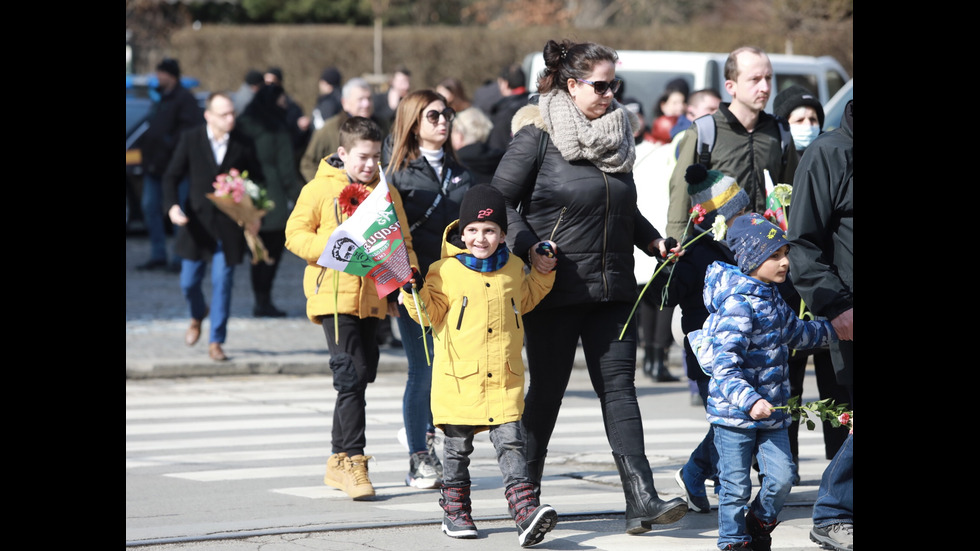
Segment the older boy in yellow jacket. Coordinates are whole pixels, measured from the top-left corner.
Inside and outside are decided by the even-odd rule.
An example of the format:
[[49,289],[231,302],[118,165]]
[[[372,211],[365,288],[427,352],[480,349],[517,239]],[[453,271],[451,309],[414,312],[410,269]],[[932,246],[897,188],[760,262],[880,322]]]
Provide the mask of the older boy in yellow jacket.
[[[342,490],[355,500],[370,498],[376,494],[368,475],[367,461],[372,457],[365,455],[365,393],[367,384],[375,380],[380,356],[376,335],[379,322],[389,314],[397,316],[397,304],[378,297],[374,280],[325,268],[317,263],[333,232],[347,217],[340,203],[341,192],[349,185],[364,185],[369,194],[378,183],[382,133],[377,124],[365,117],[350,117],[340,128],[340,145],[336,154],[322,160],[314,178],[304,186],[286,225],[286,248],[307,262],[303,284],[307,302],[307,315],[312,322],[322,326],[330,353],[330,366],[337,395],[334,409],[331,446],[332,454],[328,459],[324,480],[326,484]],[[399,193],[392,187],[388,187],[399,220],[407,220]],[[417,258],[411,246],[411,237],[406,229],[403,234],[411,265],[417,268]]]

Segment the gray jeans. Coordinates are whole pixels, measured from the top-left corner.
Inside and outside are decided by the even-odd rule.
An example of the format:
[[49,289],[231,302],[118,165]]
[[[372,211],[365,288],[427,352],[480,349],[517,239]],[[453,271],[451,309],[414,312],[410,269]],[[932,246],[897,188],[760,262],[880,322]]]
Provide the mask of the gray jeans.
[[[525,451],[525,433],[523,424],[519,421],[490,426],[489,437],[495,448],[498,464],[503,476],[503,482],[505,489],[516,483],[529,483]],[[474,426],[464,425],[441,425],[445,435],[444,442],[443,482],[444,486],[468,486],[471,482],[468,469],[470,461],[469,457],[473,450]]]

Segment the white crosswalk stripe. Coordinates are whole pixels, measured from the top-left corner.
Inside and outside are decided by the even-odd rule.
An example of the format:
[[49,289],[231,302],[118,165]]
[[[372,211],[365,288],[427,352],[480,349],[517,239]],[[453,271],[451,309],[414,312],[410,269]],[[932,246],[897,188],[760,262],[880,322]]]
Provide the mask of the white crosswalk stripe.
[[[261,384],[250,381],[215,381],[206,392],[187,392],[180,386],[127,386],[126,431],[126,471],[201,484],[212,484],[254,481],[271,494],[301,499],[350,502],[345,493],[323,484],[324,465],[329,454],[334,392],[329,378],[319,377],[270,377]],[[550,446],[544,486],[547,501],[561,513],[622,510],[625,501],[608,445],[597,399],[593,396],[566,397]],[[438,492],[405,487],[403,480],[408,468],[407,451],[395,436],[402,425],[403,374],[381,374],[367,390],[367,454],[373,457],[368,466],[377,496],[393,498],[369,503],[378,509],[418,513],[420,517],[439,518]],[[645,446],[663,498],[680,496],[672,475],[703,438],[707,427],[702,408],[690,407],[671,418],[643,418]],[[501,477],[487,432],[476,435],[470,468],[473,484],[474,509],[506,514]],[[800,430],[800,457],[823,457],[821,432]],[[803,477],[818,478],[826,462],[817,461],[810,467],[805,460],[801,469]]]

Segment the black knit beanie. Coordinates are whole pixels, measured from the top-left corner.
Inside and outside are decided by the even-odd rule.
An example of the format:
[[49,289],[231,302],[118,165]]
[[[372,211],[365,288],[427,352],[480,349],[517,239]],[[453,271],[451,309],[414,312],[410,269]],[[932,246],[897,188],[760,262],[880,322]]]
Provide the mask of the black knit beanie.
[[507,214],[504,200],[500,192],[488,184],[479,184],[471,187],[466,193],[460,205],[459,220],[458,226],[460,233],[472,222],[485,221],[493,222],[500,226],[502,234],[507,232]]

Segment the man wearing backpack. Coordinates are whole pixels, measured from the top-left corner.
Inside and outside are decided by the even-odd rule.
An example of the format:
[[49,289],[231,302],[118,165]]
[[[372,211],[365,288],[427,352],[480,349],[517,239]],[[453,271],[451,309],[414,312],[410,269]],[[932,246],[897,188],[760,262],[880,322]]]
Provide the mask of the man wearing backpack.
[[[677,162],[669,184],[669,199],[666,231],[667,235],[681,241],[688,223],[689,211],[692,206],[684,177],[688,166],[698,162],[734,178],[750,197],[750,210],[762,214],[766,208],[766,198],[764,170],[768,169],[774,184],[792,183],[799,158],[787,127],[784,137],[779,125],[786,123],[763,111],[770,96],[773,70],[768,55],[763,51],[753,47],[741,47],[730,53],[725,65],[725,88],[732,98],[731,103],[722,103],[714,114],[697,119],[693,125],[685,131],[679,145]],[[697,126],[713,123],[714,143],[699,143]]]

